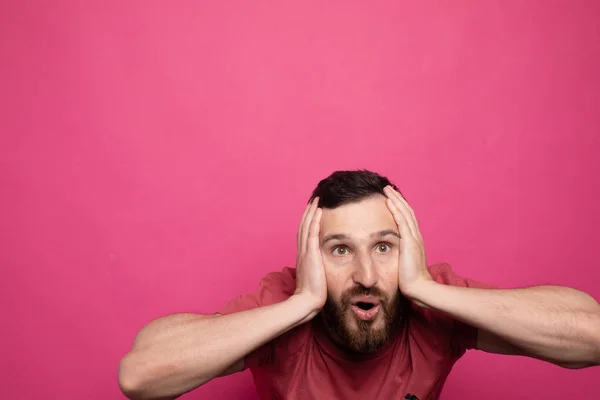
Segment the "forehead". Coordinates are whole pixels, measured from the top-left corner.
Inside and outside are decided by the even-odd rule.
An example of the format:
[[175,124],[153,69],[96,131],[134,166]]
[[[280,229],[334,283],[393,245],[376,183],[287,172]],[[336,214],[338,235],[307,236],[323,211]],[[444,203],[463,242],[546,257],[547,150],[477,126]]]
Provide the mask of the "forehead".
[[380,194],[377,194],[359,202],[352,203],[341,206],[334,209],[323,209],[320,231],[320,237],[331,234],[346,234],[350,236],[358,238],[368,236],[372,233],[387,229],[391,229],[397,232],[397,226],[391,213],[385,203],[386,197]]

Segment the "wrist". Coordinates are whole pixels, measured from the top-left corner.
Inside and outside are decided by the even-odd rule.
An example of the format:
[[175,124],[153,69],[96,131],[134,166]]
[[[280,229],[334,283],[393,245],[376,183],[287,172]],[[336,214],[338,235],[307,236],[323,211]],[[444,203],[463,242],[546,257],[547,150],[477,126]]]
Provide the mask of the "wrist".
[[429,300],[436,287],[440,284],[429,277],[424,277],[407,286],[400,288],[401,293],[412,302],[417,304],[423,307],[429,307],[430,303]]
[[302,321],[305,322],[313,318],[322,308],[324,304],[313,297],[309,295],[302,292],[298,292],[293,294],[288,300],[293,306],[299,310],[301,310],[301,314],[306,316]]

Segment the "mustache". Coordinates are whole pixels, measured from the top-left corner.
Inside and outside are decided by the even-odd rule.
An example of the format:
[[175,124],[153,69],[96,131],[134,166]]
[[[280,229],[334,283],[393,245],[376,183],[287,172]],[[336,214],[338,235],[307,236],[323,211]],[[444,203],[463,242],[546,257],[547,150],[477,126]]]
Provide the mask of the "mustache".
[[388,297],[382,290],[377,287],[373,287],[367,288],[361,285],[357,285],[347,290],[342,294],[341,299],[341,303],[346,306],[349,306],[351,303],[353,298],[360,296],[371,296],[377,298],[384,304],[388,304]]

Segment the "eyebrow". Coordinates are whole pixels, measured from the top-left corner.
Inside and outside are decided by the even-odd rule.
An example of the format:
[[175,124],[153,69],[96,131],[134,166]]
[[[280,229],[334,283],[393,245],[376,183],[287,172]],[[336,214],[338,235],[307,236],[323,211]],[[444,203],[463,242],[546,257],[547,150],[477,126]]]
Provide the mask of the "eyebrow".
[[[370,235],[370,237],[377,237],[379,238],[391,235],[395,236],[400,239],[401,238],[399,234],[393,230],[391,229],[387,229],[377,232],[376,232]],[[349,239],[350,237],[349,235],[343,234],[328,234],[330,235],[326,235],[323,239],[322,244],[324,244],[329,241],[334,240],[340,240]]]

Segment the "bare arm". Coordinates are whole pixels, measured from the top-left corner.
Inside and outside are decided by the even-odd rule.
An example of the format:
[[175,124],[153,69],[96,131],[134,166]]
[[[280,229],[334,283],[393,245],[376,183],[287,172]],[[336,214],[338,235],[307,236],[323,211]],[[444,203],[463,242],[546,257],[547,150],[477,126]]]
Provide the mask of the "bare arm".
[[178,314],[157,319],[142,329],[136,338],[132,350],[122,359],[119,370],[119,383],[123,392],[131,399],[165,399],[173,398],[194,389],[225,372],[234,372],[241,370],[245,356],[262,345],[311,318],[313,309],[303,296],[296,295],[281,303],[224,316],[214,315]]
[[517,289],[498,290],[457,287],[439,284],[433,281],[423,281],[412,295],[418,301],[479,329],[478,348],[482,350],[497,353],[524,355],[547,361],[567,368],[581,368],[600,364],[600,306],[590,295],[567,287],[545,286]]
[[298,250],[295,294],[279,303],[223,316],[211,315],[179,314],[157,319],[141,330],[136,338],[132,349],[121,361],[119,371],[119,384],[124,394],[131,399],[141,399],[163,400],[172,399],[199,386],[216,377],[241,370],[245,356],[287,331],[313,318],[323,306],[327,297],[325,274],[319,243],[320,211],[317,198],[306,207],[298,232]]
[[552,362],[563,367],[578,368],[600,364],[600,305],[588,294],[566,287],[544,286],[521,289],[498,290],[458,287],[440,284],[432,280],[427,268],[423,241],[414,212],[403,197],[391,187],[386,187],[387,204],[397,224],[400,233],[399,288],[403,294],[417,304],[437,310],[479,329],[478,347],[483,350],[497,353],[524,355]]

